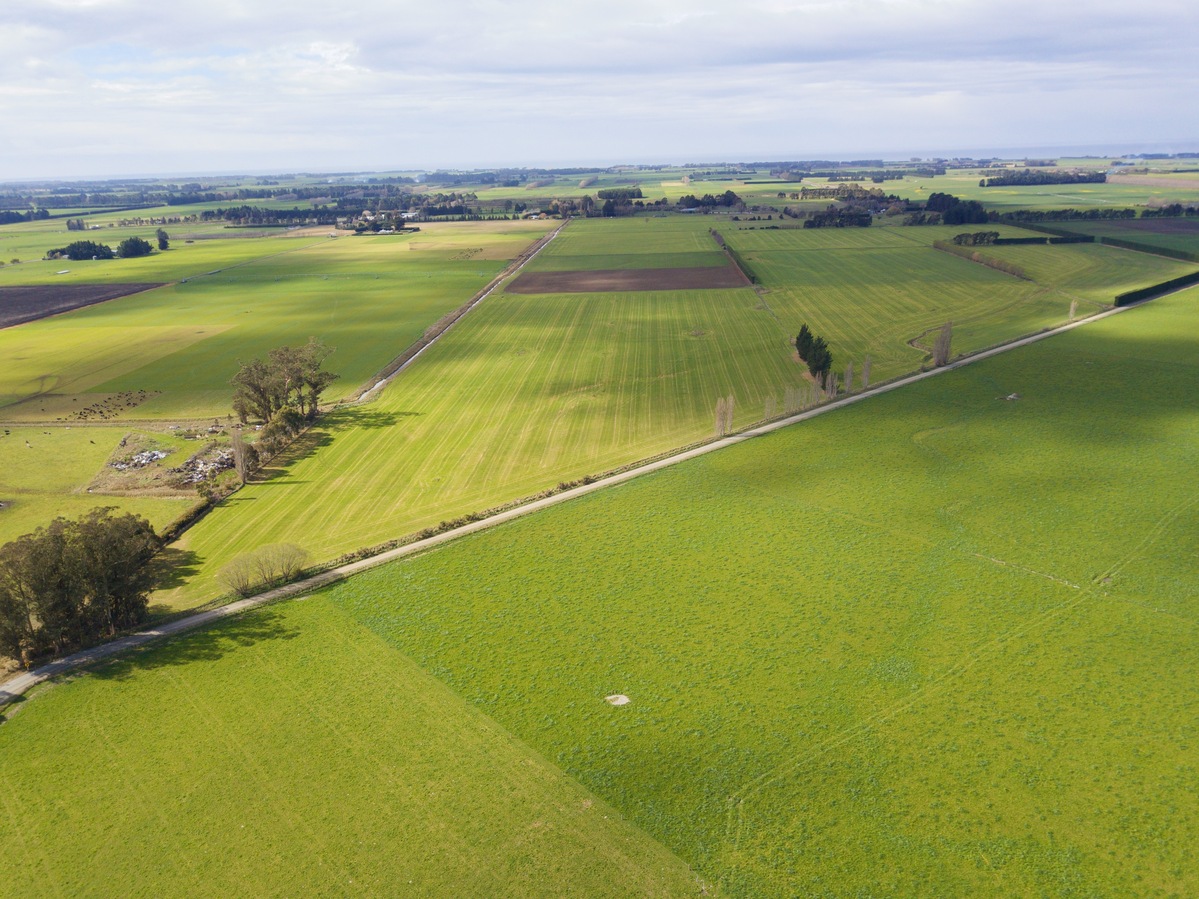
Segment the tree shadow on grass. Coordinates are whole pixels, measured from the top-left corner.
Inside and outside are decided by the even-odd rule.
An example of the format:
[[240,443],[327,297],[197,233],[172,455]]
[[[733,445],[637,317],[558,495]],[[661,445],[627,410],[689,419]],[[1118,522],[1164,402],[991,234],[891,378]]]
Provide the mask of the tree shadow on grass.
[[221,660],[227,653],[268,640],[290,640],[300,635],[299,629],[285,624],[284,616],[277,610],[264,608],[196,630],[192,632],[129,651],[113,661],[99,665],[89,671],[92,676],[105,680],[126,680],[142,671]]
[[185,585],[200,569],[200,557],[194,551],[184,550],[168,545],[158,553],[150,564],[150,572],[154,582],[154,591],[171,590]]
[[350,429],[376,429],[389,427],[395,425],[400,418],[419,416],[424,413],[414,412],[392,412],[366,407],[353,407],[340,410],[336,413],[337,419],[336,425],[337,430]]
[[340,409],[325,416],[309,430],[300,436],[273,460],[273,464],[261,469],[253,479],[254,484],[268,484],[293,485],[307,482],[286,478],[293,464],[314,454],[322,448],[332,444],[340,433],[348,431],[381,429],[394,426],[400,418],[417,416],[423,414],[418,412],[390,412],[374,409],[354,407]]
[[313,454],[323,447],[330,445],[334,439],[333,434],[323,428],[315,427],[300,436],[273,460],[276,464],[261,469],[252,480],[255,485],[279,480],[288,473],[289,466]]

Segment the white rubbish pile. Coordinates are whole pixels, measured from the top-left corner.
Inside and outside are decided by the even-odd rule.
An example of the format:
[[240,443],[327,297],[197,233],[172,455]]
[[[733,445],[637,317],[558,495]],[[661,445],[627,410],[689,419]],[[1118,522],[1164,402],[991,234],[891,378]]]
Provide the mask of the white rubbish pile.
[[120,471],[131,469],[143,468],[168,456],[168,452],[160,450],[148,450],[132,455],[128,461],[115,461],[110,463],[110,467]]
[[213,458],[207,459],[196,457],[191,458],[180,467],[171,470],[171,473],[181,475],[183,483],[198,483],[212,478],[221,472],[233,468],[233,451],[221,449],[217,452]]

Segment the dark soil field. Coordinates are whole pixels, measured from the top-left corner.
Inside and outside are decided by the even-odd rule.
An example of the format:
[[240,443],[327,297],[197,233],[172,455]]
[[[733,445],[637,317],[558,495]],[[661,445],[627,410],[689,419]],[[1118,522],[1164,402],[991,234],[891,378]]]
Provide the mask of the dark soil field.
[[542,272],[525,272],[507,287],[506,292],[517,294],[589,293],[736,288],[750,286],[750,282],[735,266],[728,265],[721,267],[711,267]]
[[121,297],[161,286],[157,283],[139,283],[135,284],[89,284],[0,287],[0,328],[4,328]]
[[1199,234],[1199,220],[1191,218],[1180,218],[1166,217],[1162,218],[1139,219],[1134,221],[1120,223],[1123,227],[1137,231],[1155,234],[1179,234],[1188,235]]

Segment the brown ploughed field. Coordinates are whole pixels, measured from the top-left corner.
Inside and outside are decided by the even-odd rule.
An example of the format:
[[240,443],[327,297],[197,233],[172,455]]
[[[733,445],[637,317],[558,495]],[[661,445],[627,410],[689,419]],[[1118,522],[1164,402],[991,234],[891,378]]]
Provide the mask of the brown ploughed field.
[[4,328],[151,289],[163,285],[156,283],[138,283],[134,284],[97,284],[49,285],[0,287],[0,328]]

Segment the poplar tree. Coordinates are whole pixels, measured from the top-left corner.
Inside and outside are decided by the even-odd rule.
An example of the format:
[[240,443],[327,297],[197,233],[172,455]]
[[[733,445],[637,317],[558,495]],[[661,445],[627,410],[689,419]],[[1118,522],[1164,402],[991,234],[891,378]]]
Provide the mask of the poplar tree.
[[942,367],[948,363],[951,353],[952,329],[952,322],[947,321],[942,327],[934,346],[933,353],[933,362],[935,367]]

